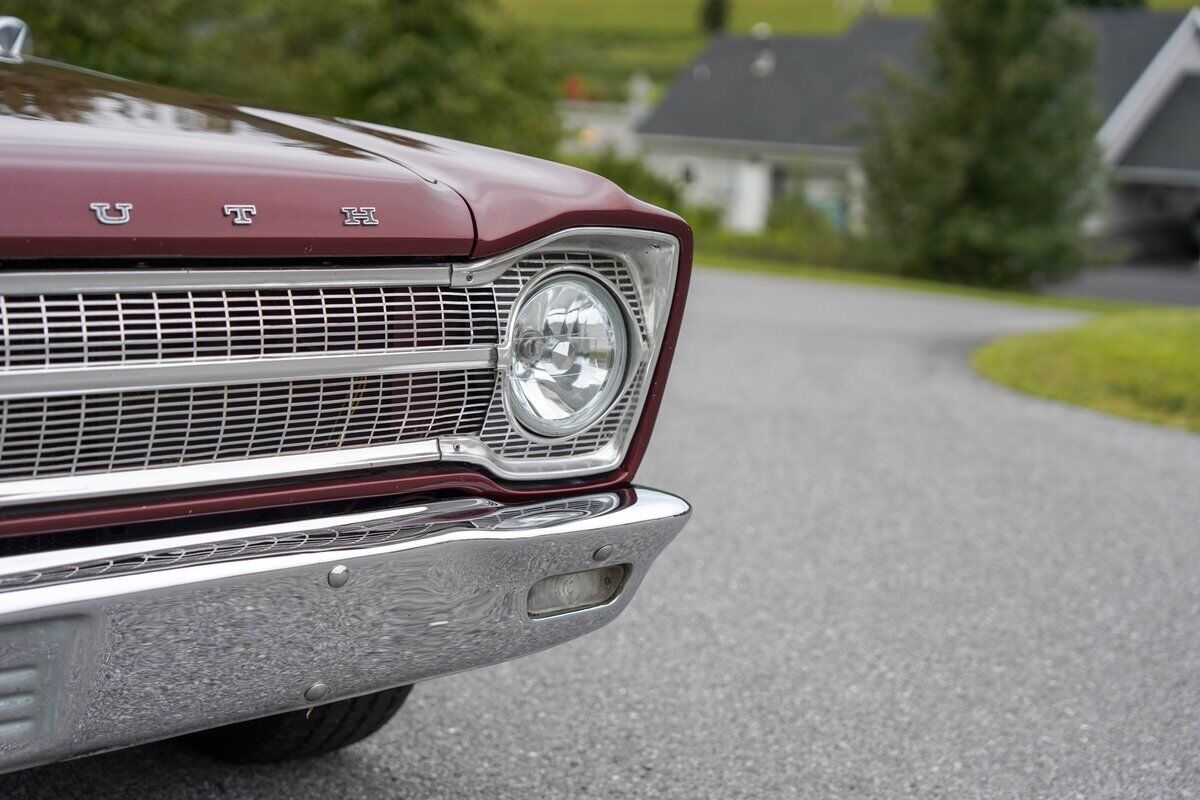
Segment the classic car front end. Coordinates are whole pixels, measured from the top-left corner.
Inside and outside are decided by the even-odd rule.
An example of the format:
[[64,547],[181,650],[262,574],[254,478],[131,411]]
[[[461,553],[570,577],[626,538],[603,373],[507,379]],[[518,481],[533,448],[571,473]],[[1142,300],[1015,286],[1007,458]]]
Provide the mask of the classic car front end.
[[654,559],[684,525],[690,508],[678,497],[632,485],[658,410],[683,308],[691,260],[691,233],[682,221],[585,172],[480,147],[362,123],[242,107],[72,69],[12,52],[0,61],[0,158],[6,186],[0,236],[0,771],[227,725],[200,742],[228,758],[275,758],[322,752],[370,733],[395,712],[411,683],[536,652],[598,628],[622,612]]

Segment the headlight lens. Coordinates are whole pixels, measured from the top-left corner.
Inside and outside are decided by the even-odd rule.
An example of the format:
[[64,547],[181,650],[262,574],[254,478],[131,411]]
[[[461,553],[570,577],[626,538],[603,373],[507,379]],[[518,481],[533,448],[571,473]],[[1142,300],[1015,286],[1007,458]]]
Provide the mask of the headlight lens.
[[552,437],[571,435],[585,429],[608,409],[620,391],[628,357],[628,337],[624,316],[613,294],[599,282],[577,275],[564,274],[537,285],[514,315],[509,387],[510,406],[517,420],[536,434]]

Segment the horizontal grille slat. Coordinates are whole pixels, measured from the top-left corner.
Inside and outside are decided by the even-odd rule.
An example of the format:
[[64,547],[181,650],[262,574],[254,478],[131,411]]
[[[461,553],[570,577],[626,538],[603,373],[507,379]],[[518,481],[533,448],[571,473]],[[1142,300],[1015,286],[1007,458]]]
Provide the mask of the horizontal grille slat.
[[490,294],[449,287],[388,287],[320,288],[89,293],[70,296],[0,295],[0,341],[4,368],[42,368],[173,361],[212,358],[291,356],[366,352],[421,347],[443,347],[496,344],[499,335],[494,298]]
[[442,436],[478,434],[494,387],[494,374],[488,370],[478,370],[158,391],[0,401],[0,479],[43,478],[112,471],[155,468],[395,444]]

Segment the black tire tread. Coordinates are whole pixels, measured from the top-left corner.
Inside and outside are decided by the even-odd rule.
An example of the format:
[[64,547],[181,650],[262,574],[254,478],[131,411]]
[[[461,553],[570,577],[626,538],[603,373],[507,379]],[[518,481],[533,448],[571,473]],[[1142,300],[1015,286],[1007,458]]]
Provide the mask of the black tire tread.
[[399,711],[411,689],[409,685],[300,710],[266,717],[207,730],[187,737],[187,743],[211,757],[234,763],[265,763],[313,757],[326,754],[358,742],[379,730]]

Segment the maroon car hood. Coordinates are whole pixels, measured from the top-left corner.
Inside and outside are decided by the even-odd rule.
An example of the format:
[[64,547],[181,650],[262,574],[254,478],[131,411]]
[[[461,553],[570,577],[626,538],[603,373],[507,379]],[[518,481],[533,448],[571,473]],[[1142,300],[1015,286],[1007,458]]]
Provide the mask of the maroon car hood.
[[[576,169],[486,148],[363,123],[318,118],[248,107],[27,58],[23,63],[0,63],[0,171],[7,182],[0,213],[0,258],[38,257],[299,256],[475,257],[488,255],[559,228],[582,224],[638,225],[678,232],[686,229],[678,218],[635,200],[608,181]],[[103,224],[92,204],[108,203],[108,217],[117,216],[117,203],[132,204],[127,224]],[[376,224],[348,224],[344,209],[371,209]],[[252,223],[237,225],[228,205],[254,205]]]
[[[0,216],[0,253],[3,257],[156,256],[311,256],[332,255],[441,256],[470,254],[474,243],[474,225],[465,201],[449,187],[426,180],[388,158],[345,143],[266,120],[232,104],[29,59],[23,63],[0,65],[0,170],[6,184]],[[109,217],[117,216],[116,203],[133,204],[127,224],[102,224],[91,204],[109,203]],[[342,208],[374,208],[375,225],[346,225]],[[225,205],[255,205],[251,224],[235,225]]]
[[453,140],[363,122],[324,119],[278,112],[258,111],[266,118],[388,156],[426,177],[453,186],[470,205],[475,215],[477,243],[472,255],[478,258],[493,255],[548,233],[573,226],[592,225],[634,227],[665,231],[690,242],[690,228],[676,215],[629,196],[615,184],[593,173],[556,163]]

